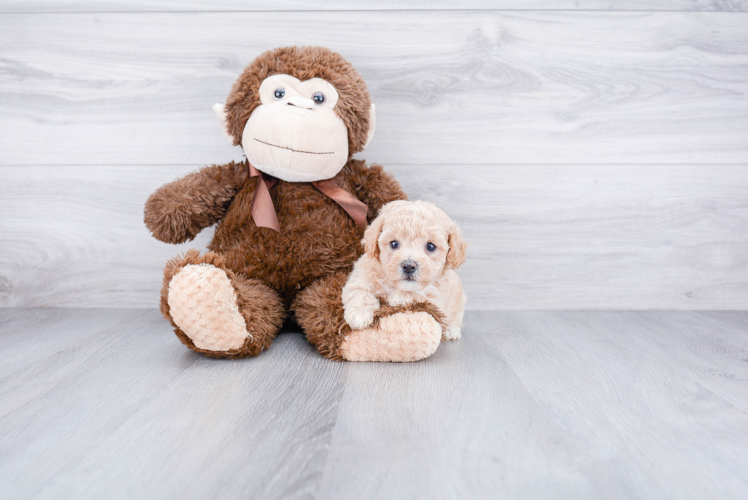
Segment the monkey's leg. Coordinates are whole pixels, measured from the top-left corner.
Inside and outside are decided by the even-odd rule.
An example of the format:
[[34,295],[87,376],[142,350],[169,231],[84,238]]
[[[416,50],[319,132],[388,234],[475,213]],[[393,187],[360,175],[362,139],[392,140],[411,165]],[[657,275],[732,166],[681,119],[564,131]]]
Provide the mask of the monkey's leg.
[[285,317],[285,309],[282,301],[276,292],[259,281],[236,274],[226,267],[223,257],[211,251],[201,256],[197,250],[191,250],[182,256],[178,256],[169,261],[165,267],[163,287],[161,293],[161,310],[165,318],[171,322],[179,339],[191,349],[211,357],[224,358],[239,358],[256,356],[269,346],[282,325]]
[[377,311],[372,326],[362,330],[352,330],[345,321],[341,293],[348,276],[348,272],[340,272],[319,280],[298,294],[293,306],[297,321],[304,330],[308,339],[324,357],[337,360],[360,361],[381,361],[404,362],[421,360],[433,354],[441,342],[443,316],[432,304],[422,303],[399,307],[383,306]]

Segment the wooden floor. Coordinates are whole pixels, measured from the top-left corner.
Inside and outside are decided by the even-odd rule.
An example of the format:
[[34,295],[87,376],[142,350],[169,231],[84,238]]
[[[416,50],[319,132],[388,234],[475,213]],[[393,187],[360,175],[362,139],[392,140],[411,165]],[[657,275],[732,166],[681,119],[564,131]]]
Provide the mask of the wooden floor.
[[15,498],[565,498],[746,498],[748,483],[748,312],[469,312],[463,340],[442,345],[432,358],[415,364],[335,363],[322,358],[296,333],[285,333],[260,358],[236,361],[211,360],[184,349],[155,310],[0,310],[0,347],[5,354],[0,369],[0,498]]

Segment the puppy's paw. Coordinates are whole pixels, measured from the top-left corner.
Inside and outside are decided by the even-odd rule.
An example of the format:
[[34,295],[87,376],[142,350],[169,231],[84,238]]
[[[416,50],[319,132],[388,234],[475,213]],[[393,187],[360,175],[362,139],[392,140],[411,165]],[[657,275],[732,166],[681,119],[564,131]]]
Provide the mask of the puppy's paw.
[[359,307],[355,308],[346,308],[344,314],[345,321],[355,330],[361,330],[371,325],[373,321],[375,309],[367,307]]
[[461,331],[461,327],[449,327],[444,329],[443,334],[443,340],[456,340],[462,338]]

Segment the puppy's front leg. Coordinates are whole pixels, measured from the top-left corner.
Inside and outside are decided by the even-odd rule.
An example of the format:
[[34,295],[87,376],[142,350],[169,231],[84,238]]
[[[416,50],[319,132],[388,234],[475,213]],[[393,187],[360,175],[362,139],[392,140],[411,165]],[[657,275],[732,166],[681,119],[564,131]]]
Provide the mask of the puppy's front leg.
[[379,308],[379,301],[374,294],[361,289],[355,290],[350,290],[347,295],[344,288],[343,296],[344,312],[344,317],[347,323],[354,329],[358,330],[363,329],[373,324],[374,314]]
[[375,311],[379,308],[380,304],[373,292],[373,285],[367,275],[367,271],[372,265],[373,260],[364,255],[356,264],[347,282],[342,291],[342,300],[344,308],[344,319],[352,328],[358,330],[366,328],[372,324]]

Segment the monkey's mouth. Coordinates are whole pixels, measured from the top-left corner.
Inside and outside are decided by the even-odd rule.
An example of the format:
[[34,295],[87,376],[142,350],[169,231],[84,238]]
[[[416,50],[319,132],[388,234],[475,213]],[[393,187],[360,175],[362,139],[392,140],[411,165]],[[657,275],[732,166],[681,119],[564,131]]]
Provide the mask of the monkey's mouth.
[[314,152],[298,150],[289,147],[272,144],[268,142],[260,140],[261,139],[254,138],[254,140],[260,143],[273,147],[281,149],[289,150],[293,152],[308,154],[325,155],[336,154],[333,152]]

